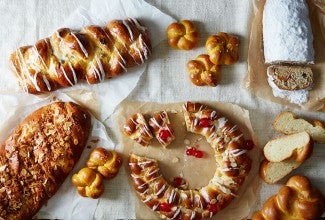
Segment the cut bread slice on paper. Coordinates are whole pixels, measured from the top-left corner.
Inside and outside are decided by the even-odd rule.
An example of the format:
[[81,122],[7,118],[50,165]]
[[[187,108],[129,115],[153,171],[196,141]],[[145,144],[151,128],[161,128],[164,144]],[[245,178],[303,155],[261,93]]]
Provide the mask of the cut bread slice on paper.
[[272,79],[274,83],[279,89],[286,90],[297,90],[306,89],[311,87],[313,83],[313,73],[310,67],[306,66],[297,66],[277,65],[272,65],[274,66],[269,66],[267,69],[267,74],[272,77]]
[[307,132],[303,131],[303,132],[282,136],[272,140],[268,142],[265,146],[263,150],[265,158],[269,161],[274,162],[279,162],[291,158],[298,162],[302,162],[308,158],[312,154],[313,148],[313,141],[310,136]]
[[320,143],[325,143],[325,128],[323,123],[317,120],[313,121],[313,123],[311,123],[302,118],[298,118],[295,114],[291,112],[285,111],[276,116],[273,125],[276,131],[286,134],[292,134],[297,133],[302,131],[306,131],[312,138],[315,142]]
[[293,170],[298,168],[302,163],[303,162],[298,162],[293,159],[294,158],[289,158],[289,159],[279,162],[269,162],[267,159],[263,160],[260,166],[260,177],[267,183],[272,184],[276,183],[292,172]]

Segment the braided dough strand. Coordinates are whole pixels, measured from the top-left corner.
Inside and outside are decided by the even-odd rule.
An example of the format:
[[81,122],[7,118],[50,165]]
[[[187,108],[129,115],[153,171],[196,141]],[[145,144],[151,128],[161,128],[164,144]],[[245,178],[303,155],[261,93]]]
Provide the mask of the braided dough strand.
[[38,93],[52,91],[62,87],[69,87],[78,83],[78,81],[86,81],[90,84],[94,84],[110,78],[115,77],[127,71],[128,68],[144,63],[149,57],[151,53],[151,45],[146,28],[139,23],[136,19],[129,18],[125,20],[115,20],[108,23],[106,27],[101,27],[92,25],[86,27],[78,32],[73,31],[68,28],[63,28],[56,31],[51,37],[39,40],[34,46],[25,46],[18,49],[11,55],[10,59],[14,73],[18,79],[20,86],[26,91],[30,93]]

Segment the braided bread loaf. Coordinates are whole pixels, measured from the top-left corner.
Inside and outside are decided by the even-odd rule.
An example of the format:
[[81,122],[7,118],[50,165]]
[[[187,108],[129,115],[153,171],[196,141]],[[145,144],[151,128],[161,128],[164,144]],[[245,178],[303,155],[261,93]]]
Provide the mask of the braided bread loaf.
[[191,103],[189,102],[184,105],[186,124],[188,131],[205,136],[213,149],[215,153],[216,163],[217,168],[214,176],[206,186],[196,189],[185,190],[174,187],[168,183],[160,173],[158,163],[156,160],[131,154],[129,159],[129,163],[133,184],[140,198],[148,207],[157,212],[164,218],[175,219],[199,219],[211,217],[229,204],[234,199],[239,188],[243,183],[251,168],[251,160],[246,154],[247,149],[243,145],[243,135],[236,125],[231,124],[226,118],[219,115],[216,111],[198,103]]
[[293,220],[312,220],[316,219],[321,216],[325,209],[325,199],[323,195],[315,188],[311,184],[307,177],[297,175],[290,178],[286,184],[286,185],[281,188],[277,194],[270,197],[264,204],[262,209],[254,214],[252,220],[286,220],[288,219]]
[[151,45],[146,28],[135,19],[129,18],[125,20],[116,20],[109,22],[105,28],[93,25],[86,27],[79,32],[75,32],[67,28],[63,28],[56,31],[51,37],[40,40],[33,46],[25,46],[18,49],[11,55],[10,60],[12,64],[12,68],[22,88],[29,93],[38,93],[52,91],[62,87],[69,87],[74,85],[80,80],[85,80],[90,84],[98,83],[105,79],[111,78],[120,75],[129,68],[143,63],[148,58],[151,53]]

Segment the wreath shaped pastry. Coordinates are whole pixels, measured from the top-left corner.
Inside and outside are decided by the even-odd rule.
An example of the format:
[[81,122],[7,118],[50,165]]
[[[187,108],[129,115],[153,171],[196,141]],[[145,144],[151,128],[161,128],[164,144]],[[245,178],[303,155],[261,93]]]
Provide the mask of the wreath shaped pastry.
[[129,164],[133,184],[141,200],[150,208],[158,213],[162,218],[177,219],[196,219],[209,218],[227,206],[235,197],[240,187],[243,183],[251,168],[251,159],[246,155],[247,149],[244,139],[243,134],[239,129],[237,125],[233,125],[227,118],[222,116],[216,111],[202,104],[187,102],[183,107],[187,131],[203,135],[214,150],[217,168],[214,176],[207,185],[201,188],[185,190],[177,188],[169,184],[160,173],[158,162],[153,159],[132,154],[130,155]]

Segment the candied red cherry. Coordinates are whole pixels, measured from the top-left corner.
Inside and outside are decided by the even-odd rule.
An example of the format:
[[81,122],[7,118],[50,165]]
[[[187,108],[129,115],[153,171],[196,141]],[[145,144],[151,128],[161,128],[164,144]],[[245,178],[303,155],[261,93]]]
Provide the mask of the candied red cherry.
[[250,150],[252,150],[254,147],[255,146],[253,141],[251,140],[246,140],[245,139],[244,144],[245,149]]
[[196,149],[192,147],[193,148],[188,148],[186,151],[186,155],[191,156],[195,156]]
[[201,118],[199,121],[199,126],[202,127],[207,127],[211,126],[211,120],[208,118]]
[[197,150],[196,149],[194,156],[197,158],[203,158],[204,155],[203,151]]
[[174,186],[177,187],[178,187],[182,185],[184,181],[183,178],[179,177],[175,177],[173,180]]
[[159,210],[163,212],[170,212],[171,210],[171,205],[168,203],[164,202],[159,205]]
[[171,138],[171,134],[169,130],[161,130],[159,134],[159,138],[163,140],[163,141],[167,141],[170,136]]
[[208,210],[213,213],[219,212],[217,211],[219,210],[217,204],[208,204]]

